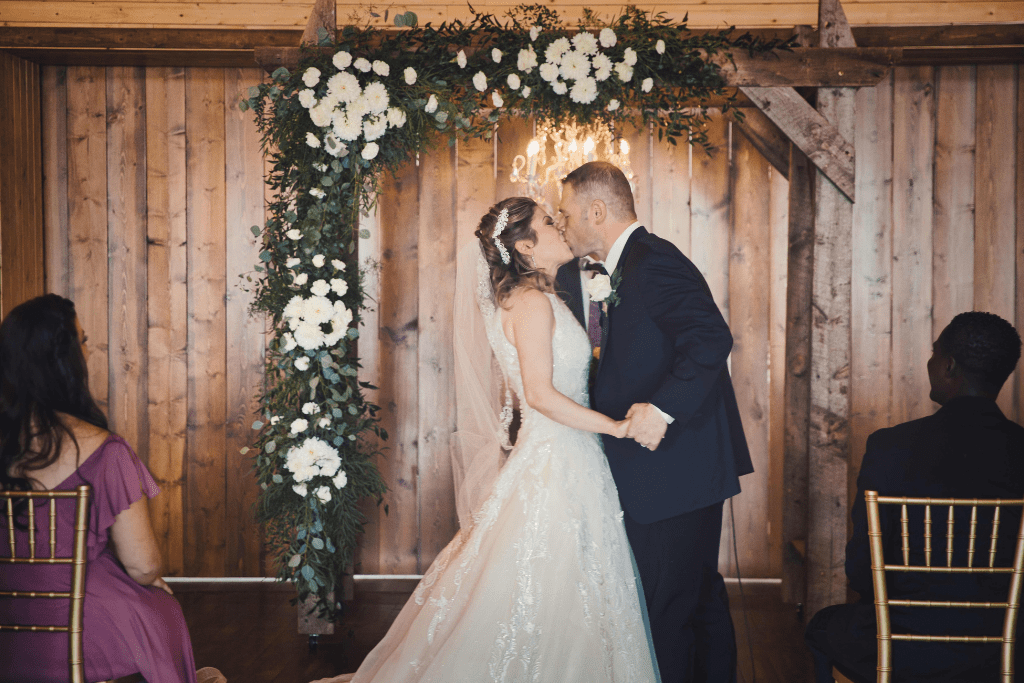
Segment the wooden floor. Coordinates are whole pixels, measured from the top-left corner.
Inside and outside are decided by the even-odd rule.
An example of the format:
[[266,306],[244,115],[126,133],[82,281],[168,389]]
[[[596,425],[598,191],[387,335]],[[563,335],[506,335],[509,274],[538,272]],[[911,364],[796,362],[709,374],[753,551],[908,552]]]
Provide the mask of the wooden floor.
[[[197,667],[211,666],[219,668],[231,683],[300,683],[353,671],[386,631],[416,584],[406,580],[357,582],[355,598],[334,635],[320,637],[316,652],[310,652],[308,638],[296,633],[297,608],[288,603],[293,594],[280,585],[212,587],[176,586],[175,591],[184,611],[192,639]],[[810,659],[803,644],[801,621],[793,607],[781,604],[777,585],[744,585],[746,617],[751,637],[748,642],[742,600],[735,584],[729,586],[739,654],[739,683],[796,683],[809,680]],[[756,667],[756,680],[751,674],[751,649]]]

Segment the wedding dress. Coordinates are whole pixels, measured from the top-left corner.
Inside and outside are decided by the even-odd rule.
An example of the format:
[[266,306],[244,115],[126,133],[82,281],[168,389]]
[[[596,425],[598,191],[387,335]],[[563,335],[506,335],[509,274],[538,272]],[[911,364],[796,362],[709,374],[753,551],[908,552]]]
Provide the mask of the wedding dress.
[[[516,348],[504,336],[499,312],[493,309],[484,314],[486,334],[502,373],[520,399],[522,418],[516,444],[468,523],[434,561],[382,642],[370,653],[354,677],[352,683],[389,683],[418,682],[649,683],[658,680],[641,605],[642,594],[632,561],[615,486],[598,435],[565,427],[526,405]],[[553,384],[556,389],[583,405],[588,405],[587,383],[591,348],[585,332],[559,297],[549,294],[555,320],[553,336]]]

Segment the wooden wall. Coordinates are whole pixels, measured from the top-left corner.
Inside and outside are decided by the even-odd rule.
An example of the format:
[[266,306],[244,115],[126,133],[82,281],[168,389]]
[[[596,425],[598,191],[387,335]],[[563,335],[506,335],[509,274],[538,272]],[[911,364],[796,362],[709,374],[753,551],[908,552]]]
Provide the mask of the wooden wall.
[[262,381],[263,323],[246,315],[250,300],[239,274],[250,272],[259,255],[249,226],[263,222],[263,161],[252,118],[236,108],[240,96],[263,76],[257,69],[44,67],[42,103],[47,289],[72,298],[91,346],[90,387],[116,430],[135,446],[163,490],[149,506],[169,576],[250,576],[264,573],[260,535],[249,514],[257,490],[248,459],[238,452],[248,442],[257,392]]

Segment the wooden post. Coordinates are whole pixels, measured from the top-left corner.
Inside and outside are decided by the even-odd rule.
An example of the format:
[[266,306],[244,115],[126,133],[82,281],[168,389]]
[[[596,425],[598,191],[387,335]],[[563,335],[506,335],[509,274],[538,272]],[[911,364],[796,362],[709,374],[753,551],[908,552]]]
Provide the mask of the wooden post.
[[[814,229],[810,399],[807,576],[807,615],[811,616],[822,607],[846,601],[845,553],[848,506],[847,484],[850,443],[850,370],[852,234],[852,202],[827,178],[818,171],[814,185]],[[847,88],[820,88],[817,95],[817,111],[834,126],[845,140],[853,140],[855,129],[854,90]],[[839,0],[819,0],[819,47],[855,47],[854,40]]]
[[336,4],[334,0],[316,0],[301,39],[300,43],[317,45],[319,41],[319,29],[323,28],[332,40],[336,34]]

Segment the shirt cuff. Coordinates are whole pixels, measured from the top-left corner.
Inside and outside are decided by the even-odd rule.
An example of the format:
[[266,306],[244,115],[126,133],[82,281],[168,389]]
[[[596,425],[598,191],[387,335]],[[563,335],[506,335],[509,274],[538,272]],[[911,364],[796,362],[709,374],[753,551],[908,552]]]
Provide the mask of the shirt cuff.
[[674,418],[661,410],[657,406],[653,406],[658,412],[666,422],[668,425],[672,424],[675,420]]

